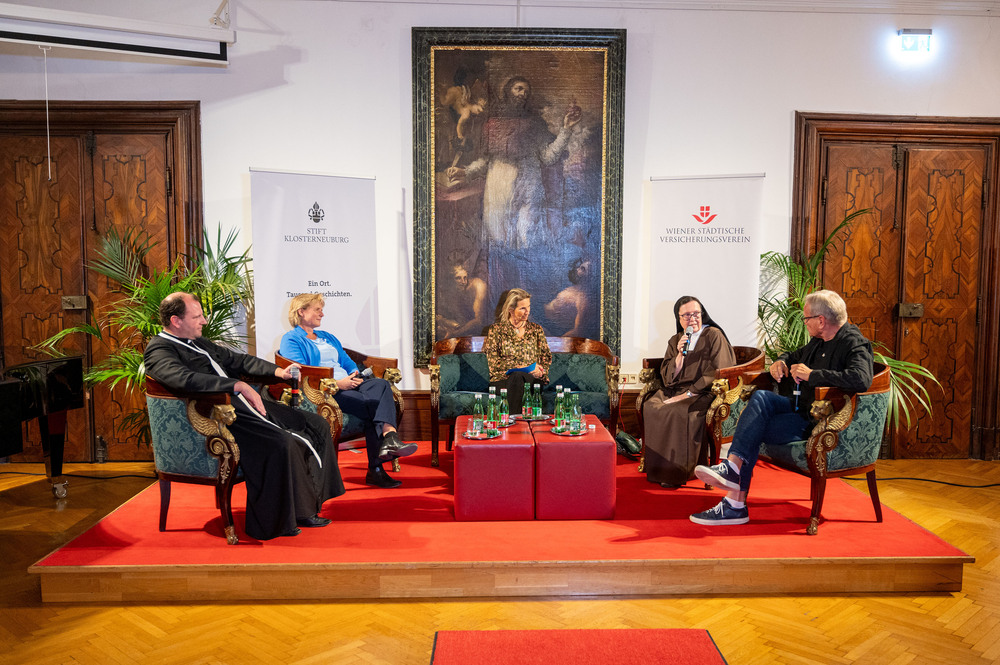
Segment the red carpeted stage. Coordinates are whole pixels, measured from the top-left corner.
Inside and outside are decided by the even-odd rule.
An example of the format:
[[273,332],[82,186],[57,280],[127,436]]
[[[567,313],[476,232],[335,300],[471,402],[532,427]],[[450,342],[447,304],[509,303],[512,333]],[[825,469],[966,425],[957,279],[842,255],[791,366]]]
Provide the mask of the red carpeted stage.
[[[227,546],[210,487],[175,484],[166,533],[158,532],[159,492],[154,484],[78,538],[36,563],[30,571],[41,576],[42,599],[51,602],[86,602],[435,597],[880,592],[940,592],[961,590],[963,565],[974,559],[889,509],[884,509],[884,523],[876,523],[869,497],[843,481],[830,480],[818,536],[805,535],[810,510],[808,479],[764,465],[755,473],[750,525],[709,527],[692,524],[686,516],[716,504],[722,494],[693,481],[680,490],[666,490],[645,481],[634,463],[618,457],[616,518],[610,520],[490,522],[455,522],[452,495],[452,455],[442,451],[440,469],[430,467],[429,444],[424,443],[416,455],[403,459],[402,488],[385,490],[364,486],[364,453],[342,451],[339,462],[349,492],[325,505],[322,514],[335,522],[321,529],[303,529],[301,536],[257,542],[242,534],[243,510],[234,510],[240,545]],[[234,493],[234,504],[242,507],[246,498],[241,485]]]

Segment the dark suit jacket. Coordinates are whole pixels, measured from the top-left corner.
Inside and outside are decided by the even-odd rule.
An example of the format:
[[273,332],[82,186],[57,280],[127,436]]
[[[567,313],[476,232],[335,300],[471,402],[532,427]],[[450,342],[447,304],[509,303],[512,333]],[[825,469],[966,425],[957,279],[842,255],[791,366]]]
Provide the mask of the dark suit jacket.
[[254,356],[237,352],[202,338],[195,339],[194,344],[209,353],[228,375],[227,377],[218,376],[207,357],[180,344],[156,336],[149,341],[144,353],[144,361],[147,374],[170,389],[191,392],[233,392],[234,385],[243,377],[273,377],[277,366]]

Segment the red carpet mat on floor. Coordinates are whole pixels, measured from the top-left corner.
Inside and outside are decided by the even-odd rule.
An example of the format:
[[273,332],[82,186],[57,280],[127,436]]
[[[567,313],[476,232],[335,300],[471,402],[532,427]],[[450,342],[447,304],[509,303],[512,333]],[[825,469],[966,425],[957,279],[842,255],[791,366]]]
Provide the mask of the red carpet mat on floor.
[[430,467],[430,443],[423,442],[415,455],[405,458],[397,478],[404,482],[401,488],[387,490],[364,486],[365,457],[363,453],[341,451],[339,460],[348,493],[326,503],[320,514],[335,521],[327,528],[303,529],[301,535],[259,542],[243,534],[245,492],[241,484],[234,492],[234,513],[240,545],[226,546],[211,487],[174,483],[166,532],[158,532],[159,492],[155,483],[82,535],[40,561],[38,566],[308,563],[478,561],[583,561],[730,558],[896,557],[951,557],[965,554],[892,510],[884,509],[884,523],[876,523],[870,497],[841,480],[829,481],[818,536],[805,535],[810,510],[808,478],[761,464],[755,472],[748,525],[707,527],[689,522],[688,515],[715,505],[723,494],[694,480],[680,490],[667,490],[646,481],[635,464],[619,456],[617,468],[617,508],[615,520],[484,522],[455,522],[453,509],[452,454],[441,450],[441,468]]
[[547,665],[570,663],[577,665],[650,665],[656,663],[670,663],[676,665],[722,665],[726,664],[708,631],[692,629],[610,629],[606,630],[504,630],[482,631],[440,631],[436,633],[431,665]]

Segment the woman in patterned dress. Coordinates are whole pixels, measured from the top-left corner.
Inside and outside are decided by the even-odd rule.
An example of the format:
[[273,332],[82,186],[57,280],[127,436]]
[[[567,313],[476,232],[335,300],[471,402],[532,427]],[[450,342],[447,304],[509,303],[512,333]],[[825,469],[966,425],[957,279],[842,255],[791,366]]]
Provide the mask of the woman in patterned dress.
[[544,386],[548,381],[548,371],[552,361],[552,355],[547,343],[544,330],[539,324],[529,321],[531,302],[529,293],[519,288],[514,288],[505,293],[497,307],[496,321],[489,328],[484,346],[490,373],[490,385],[507,389],[512,412],[520,409],[525,384],[538,383]]

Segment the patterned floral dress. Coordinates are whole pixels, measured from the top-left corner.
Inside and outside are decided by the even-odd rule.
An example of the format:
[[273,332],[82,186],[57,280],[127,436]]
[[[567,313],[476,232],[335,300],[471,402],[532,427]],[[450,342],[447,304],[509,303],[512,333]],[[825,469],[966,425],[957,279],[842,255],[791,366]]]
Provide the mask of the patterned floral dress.
[[490,326],[484,345],[489,367],[491,382],[505,381],[507,370],[526,367],[535,362],[545,375],[539,380],[544,386],[548,381],[548,370],[552,361],[552,354],[547,343],[544,330],[540,325],[530,321],[526,322],[523,336],[519,337],[515,328],[507,320]]

